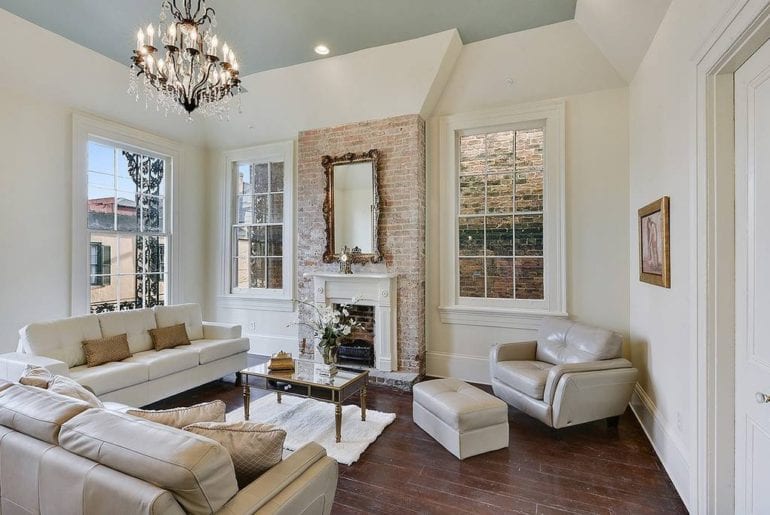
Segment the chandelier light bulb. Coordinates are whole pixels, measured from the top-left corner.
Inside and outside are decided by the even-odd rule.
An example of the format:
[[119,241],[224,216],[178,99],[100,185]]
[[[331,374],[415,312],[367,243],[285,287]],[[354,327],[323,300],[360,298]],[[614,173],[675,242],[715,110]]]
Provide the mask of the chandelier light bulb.
[[169,26],[168,31],[169,36],[173,39],[171,40],[175,39],[176,35],[176,25],[175,23],[171,23]]
[[212,45],[212,54],[215,54],[218,47],[218,39],[216,35],[214,35],[211,43]]

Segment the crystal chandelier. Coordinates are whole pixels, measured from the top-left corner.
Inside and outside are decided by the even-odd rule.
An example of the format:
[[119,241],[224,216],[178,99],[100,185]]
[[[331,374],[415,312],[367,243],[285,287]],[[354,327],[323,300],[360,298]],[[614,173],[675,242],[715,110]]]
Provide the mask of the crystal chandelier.
[[225,43],[220,47],[218,38],[211,30],[216,26],[215,11],[206,5],[205,0],[179,0],[183,5],[181,9],[177,6],[177,0],[165,0],[161,7],[160,22],[155,26],[151,24],[137,32],[137,46],[133,53],[128,92],[139,99],[140,91],[144,92],[146,107],[154,101],[157,111],[181,113],[187,111],[189,120],[192,112],[196,109],[205,116],[229,117],[232,102],[244,89],[239,78],[239,66],[233,50]]

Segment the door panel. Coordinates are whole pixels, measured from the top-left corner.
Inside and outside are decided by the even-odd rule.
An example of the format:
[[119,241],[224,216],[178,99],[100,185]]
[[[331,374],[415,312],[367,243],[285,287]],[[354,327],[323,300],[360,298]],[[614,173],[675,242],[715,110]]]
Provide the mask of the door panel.
[[736,225],[735,235],[736,255],[736,297],[735,462],[735,512],[742,514],[770,514],[770,493],[762,489],[770,475],[770,403],[758,402],[757,394],[766,393],[770,396],[770,43],[766,43],[735,73]]

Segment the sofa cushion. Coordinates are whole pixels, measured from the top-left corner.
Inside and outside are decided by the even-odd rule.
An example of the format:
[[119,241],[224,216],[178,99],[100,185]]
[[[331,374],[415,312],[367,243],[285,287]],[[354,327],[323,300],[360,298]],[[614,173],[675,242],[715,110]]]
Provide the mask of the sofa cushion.
[[505,402],[486,392],[455,378],[446,378],[417,383],[413,388],[413,400],[455,430],[461,433],[507,422],[508,409]]
[[90,410],[71,419],[62,426],[59,442],[64,449],[119,471],[156,485],[171,492],[186,512],[194,514],[211,514],[220,509],[238,490],[232,461],[226,450],[219,444],[205,437],[123,414],[102,410]]
[[93,340],[87,340],[83,341],[83,348],[86,359],[86,363],[88,367],[94,367],[105,363],[121,361],[131,356],[126,333],[115,336]]
[[191,345],[191,349],[199,354],[199,363],[202,365],[237,354],[248,351],[250,347],[248,338],[239,338],[237,339],[215,340],[204,339],[193,341]]
[[505,361],[497,363],[494,372],[495,378],[505,384],[535,399],[542,400],[544,396],[544,391],[549,371],[554,365],[548,363],[537,361]]
[[203,330],[202,317],[200,305],[196,304],[179,304],[181,305],[161,306],[156,306],[153,308],[156,319],[157,327],[167,327],[183,323],[185,324],[188,336],[190,340],[198,340],[203,338]]
[[191,406],[160,410],[129,409],[124,413],[165,425],[181,429],[188,425],[200,422],[225,422],[226,408],[226,404],[220,400],[201,403]]
[[48,443],[57,444],[61,425],[75,416],[89,409],[89,405],[85,402],[35,387],[17,384],[13,384],[0,392],[0,425],[10,428]]
[[286,431],[273,425],[244,421],[227,423],[223,422],[202,422],[188,425],[185,430],[210,438],[222,444],[229,453],[233,461],[239,488],[244,488],[265,472],[279,463],[282,459],[284,442],[286,437]]
[[186,328],[184,322],[173,326],[154,329],[150,331],[150,335],[153,342],[154,349],[158,351],[179,346],[190,345],[190,341],[187,334]]
[[65,362],[70,368],[85,364],[86,360],[81,344],[85,340],[100,339],[102,335],[98,319],[94,314],[57,320],[30,324],[20,330],[22,348],[27,353],[44,356]]
[[193,368],[199,365],[199,358],[198,353],[185,349],[180,348],[178,349],[166,349],[159,351],[152,350],[138,353],[123,361],[125,363],[137,363],[149,366],[149,381],[170,375],[174,373]]
[[48,391],[54,392],[65,396],[86,402],[90,407],[103,408],[104,406],[97,396],[72,378],[59,375],[54,375],[48,385]]
[[97,395],[101,395],[135,385],[149,381],[149,365],[142,363],[131,363],[124,361],[106,363],[97,367],[90,368],[85,365],[70,369],[70,376],[81,384],[88,387]]
[[622,339],[620,335],[611,331],[578,323],[568,319],[558,318],[545,318],[542,323],[538,333],[536,359],[553,364],[580,363],[621,357]]
[[148,331],[157,327],[155,315],[151,307],[146,309],[128,310],[104,313],[97,315],[103,336],[107,337],[115,336],[126,333],[127,335],[129,347],[132,354],[153,349],[152,341]]
[[38,388],[47,389],[49,384],[53,377],[50,371],[46,368],[30,364],[25,369],[22,375],[18,380],[20,384],[38,387]]

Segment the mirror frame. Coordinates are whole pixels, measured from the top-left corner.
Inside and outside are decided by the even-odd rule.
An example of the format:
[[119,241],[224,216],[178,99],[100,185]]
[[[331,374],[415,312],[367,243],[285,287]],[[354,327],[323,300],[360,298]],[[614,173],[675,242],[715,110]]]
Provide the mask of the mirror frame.
[[349,164],[363,162],[372,162],[373,203],[372,216],[372,253],[352,253],[352,263],[377,263],[383,260],[379,245],[379,229],[380,207],[378,179],[380,152],[376,149],[372,149],[367,152],[358,154],[350,153],[335,157],[326,155],[321,158],[326,178],[326,189],[323,210],[326,228],[327,244],[323,256],[323,261],[328,264],[339,260],[339,254],[335,253],[334,230],[334,166],[342,164]]

